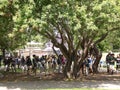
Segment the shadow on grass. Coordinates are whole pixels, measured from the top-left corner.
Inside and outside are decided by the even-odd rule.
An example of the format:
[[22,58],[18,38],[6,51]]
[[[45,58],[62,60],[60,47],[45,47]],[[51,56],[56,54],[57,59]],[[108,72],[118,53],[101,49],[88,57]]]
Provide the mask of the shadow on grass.
[[[102,73],[94,75],[90,75],[86,77],[83,77],[82,79],[74,81],[64,81],[63,78],[63,74],[56,74],[58,73],[53,74],[43,75],[42,79],[41,80],[38,73],[37,76],[32,75],[34,74],[28,75],[26,73],[22,73],[18,72],[17,73],[11,72],[7,72],[1,71],[0,74],[1,72],[4,76],[4,77],[0,79],[0,90],[16,90],[14,89],[19,90],[44,90],[42,89],[49,90],[114,90],[114,88],[120,89],[120,77],[119,79],[120,75],[118,74],[113,75],[109,75],[106,73]],[[96,89],[97,88],[99,89]]]

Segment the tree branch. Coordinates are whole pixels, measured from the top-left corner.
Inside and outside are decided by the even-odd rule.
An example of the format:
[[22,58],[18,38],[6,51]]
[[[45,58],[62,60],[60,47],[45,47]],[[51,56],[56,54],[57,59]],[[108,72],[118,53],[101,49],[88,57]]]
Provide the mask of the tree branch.
[[109,32],[108,32],[104,34],[99,38],[99,39],[95,41],[94,45],[95,45],[100,42],[106,38]]

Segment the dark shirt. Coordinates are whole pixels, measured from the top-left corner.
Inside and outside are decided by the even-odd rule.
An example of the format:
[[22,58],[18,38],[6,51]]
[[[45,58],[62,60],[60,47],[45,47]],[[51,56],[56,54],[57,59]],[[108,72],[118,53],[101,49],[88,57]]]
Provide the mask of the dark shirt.
[[32,64],[31,59],[29,57],[26,62],[27,66],[31,66]]
[[110,56],[109,59],[109,64],[114,65],[114,64],[116,60],[116,58],[112,56]]

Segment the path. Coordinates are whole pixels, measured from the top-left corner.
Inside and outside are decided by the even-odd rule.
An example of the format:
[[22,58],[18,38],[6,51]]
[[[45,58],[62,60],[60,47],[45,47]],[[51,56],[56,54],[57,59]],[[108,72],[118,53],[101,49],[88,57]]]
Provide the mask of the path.
[[0,90],[39,90],[46,89],[44,90],[49,89],[55,88],[53,89],[58,88],[62,88],[60,89],[65,88],[63,89],[67,88],[66,89],[68,88],[72,90],[72,88],[100,88],[112,90],[115,89],[120,90],[120,81],[102,81],[98,82],[100,81],[96,82],[92,81],[91,83],[91,81],[87,82],[77,82],[79,81],[74,82],[58,81],[34,81],[30,82],[14,82],[0,83]]

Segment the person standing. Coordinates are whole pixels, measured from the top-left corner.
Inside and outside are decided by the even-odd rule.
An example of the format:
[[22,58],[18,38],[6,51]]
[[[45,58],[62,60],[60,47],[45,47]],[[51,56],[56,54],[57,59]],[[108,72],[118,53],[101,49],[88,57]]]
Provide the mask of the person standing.
[[27,56],[26,59],[27,71],[28,76],[30,74],[30,70],[32,65],[32,62],[30,56]]
[[106,61],[107,69],[107,73],[109,73],[110,62],[111,56],[111,52],[109,52],[106,57]]
[[120,54],[118,54],[116,59],[117,61],[116,69],[118,70],[120,66]]
[[33,71],[35,74],[36,76],[37,68],[37,61],[38,63],[37,56],[35,55],[33,55],[32,64],[33,62],[33,68],[32,66]]
[[21,64],[22,71],[25,72],[25,71],[26,67],[25,69],[26,65],[25,67],[26,63],[24,56],[22,56],[20,64]]
[[116,59],[114,53],[111,53],[108,60],[109,66],[109,73],[112,74],[114,73],[115,69],[115,63]]
[[88,56],[88,60],[89,68],[90,72],[93,73],[93,67],[92,69],[93,61],[92,56]]

